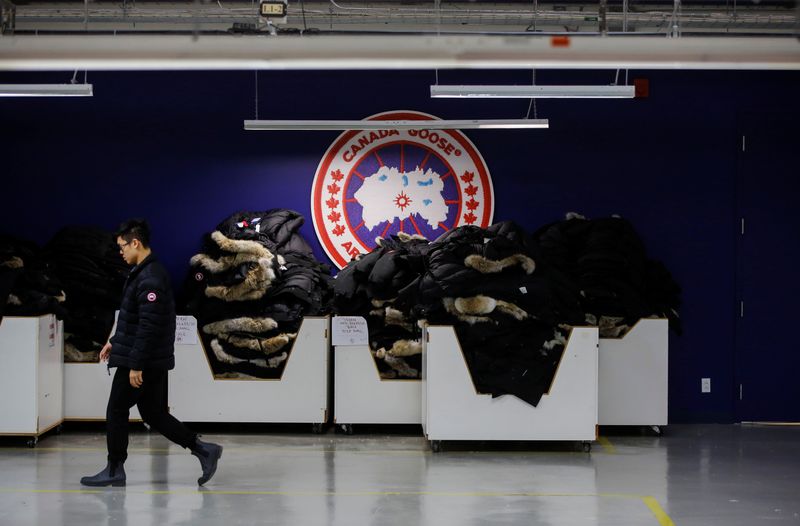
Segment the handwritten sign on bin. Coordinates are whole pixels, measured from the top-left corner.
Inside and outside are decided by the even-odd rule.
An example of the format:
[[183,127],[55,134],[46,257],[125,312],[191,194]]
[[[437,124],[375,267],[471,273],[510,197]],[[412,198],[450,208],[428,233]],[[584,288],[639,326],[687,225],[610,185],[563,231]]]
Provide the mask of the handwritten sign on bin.
[[368,329],[366,320],[362,317],[358,316],[335,316],[332,320],[332,343],[334,346],[347,345],[368,345]]

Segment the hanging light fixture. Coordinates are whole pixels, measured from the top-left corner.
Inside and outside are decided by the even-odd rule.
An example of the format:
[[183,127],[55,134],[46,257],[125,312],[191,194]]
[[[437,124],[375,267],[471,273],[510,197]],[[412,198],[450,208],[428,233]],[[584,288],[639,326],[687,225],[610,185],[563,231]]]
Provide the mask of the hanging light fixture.
[[622,85],[591,85],[585,86],[561,85],[431,85],[430,90],[432,98],[633,98],[635,94],[635,87]]
[[475,119],[473,120],[244,120],[244,126],[245,130],[348,130],[427,129],[435,130],[448,129],[544,129],[549,128],[549,119]]
[[93,96],[93,84],[85,84],[77,83],[75,84],[0,84],[0,97],[72,97]]

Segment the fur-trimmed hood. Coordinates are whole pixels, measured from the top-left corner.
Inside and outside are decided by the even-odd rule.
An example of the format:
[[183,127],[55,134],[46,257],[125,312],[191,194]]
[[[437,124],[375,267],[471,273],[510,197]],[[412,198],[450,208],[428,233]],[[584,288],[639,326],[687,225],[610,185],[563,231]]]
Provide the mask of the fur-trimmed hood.
[[265,317],[261,318],[239,317],[210,323],[203,326],[203,331],[207,334],[217,335],[218,334],[239,332],[250,333],[265,333],[278,327],[278,323],[274,319]]

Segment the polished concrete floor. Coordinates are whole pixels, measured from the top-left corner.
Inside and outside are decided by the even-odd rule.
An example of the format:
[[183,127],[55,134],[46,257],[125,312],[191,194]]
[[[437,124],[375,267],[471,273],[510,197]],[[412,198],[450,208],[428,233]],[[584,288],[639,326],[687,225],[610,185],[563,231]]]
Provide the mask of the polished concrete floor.
[[604,433],[588,454],[569,444],[444,444],[444,452],[432,453],[422,437],[405,434],[337,434],[332,429],[321,435],[282,432],[206,433],[204,438],[222,443],[226,447],[216,477],[202,490],[195,485],[200,468],[195,458],[162,437],[139,429],[131,438],[127,488],[92,489],[79,486],[79,476],[96,473],[104,464],[105,444],[101,430],[83,431],[65,430],[64,434],[45,437],[34,450],[14,442],[0,446],[0,525],[202,525],[206,524],[369,525],[612,525],[749,526],[761,524],[800,524],[800,427],[764,427],[730,425],[674,426],[659,437],[633,433]]

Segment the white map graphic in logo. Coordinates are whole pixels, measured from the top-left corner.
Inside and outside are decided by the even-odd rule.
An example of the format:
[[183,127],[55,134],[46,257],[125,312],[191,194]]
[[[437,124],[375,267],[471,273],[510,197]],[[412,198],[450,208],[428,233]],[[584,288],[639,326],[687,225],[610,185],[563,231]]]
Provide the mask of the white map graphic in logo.
[[410,172],[400,172],[395,167],[383,166],[374,174],[365,178],[362,187],[355,192],[354,197],[363,207],[363,218],[366,228],[371,229],[383,222],[391,223],[396,219],[403,220],[414,214],[419,214],[431,228],[438,228],[438,224],[447,219],[448,208],[442,195],[444,184],[439,174],[430,168],[424,172],[418,167]]

